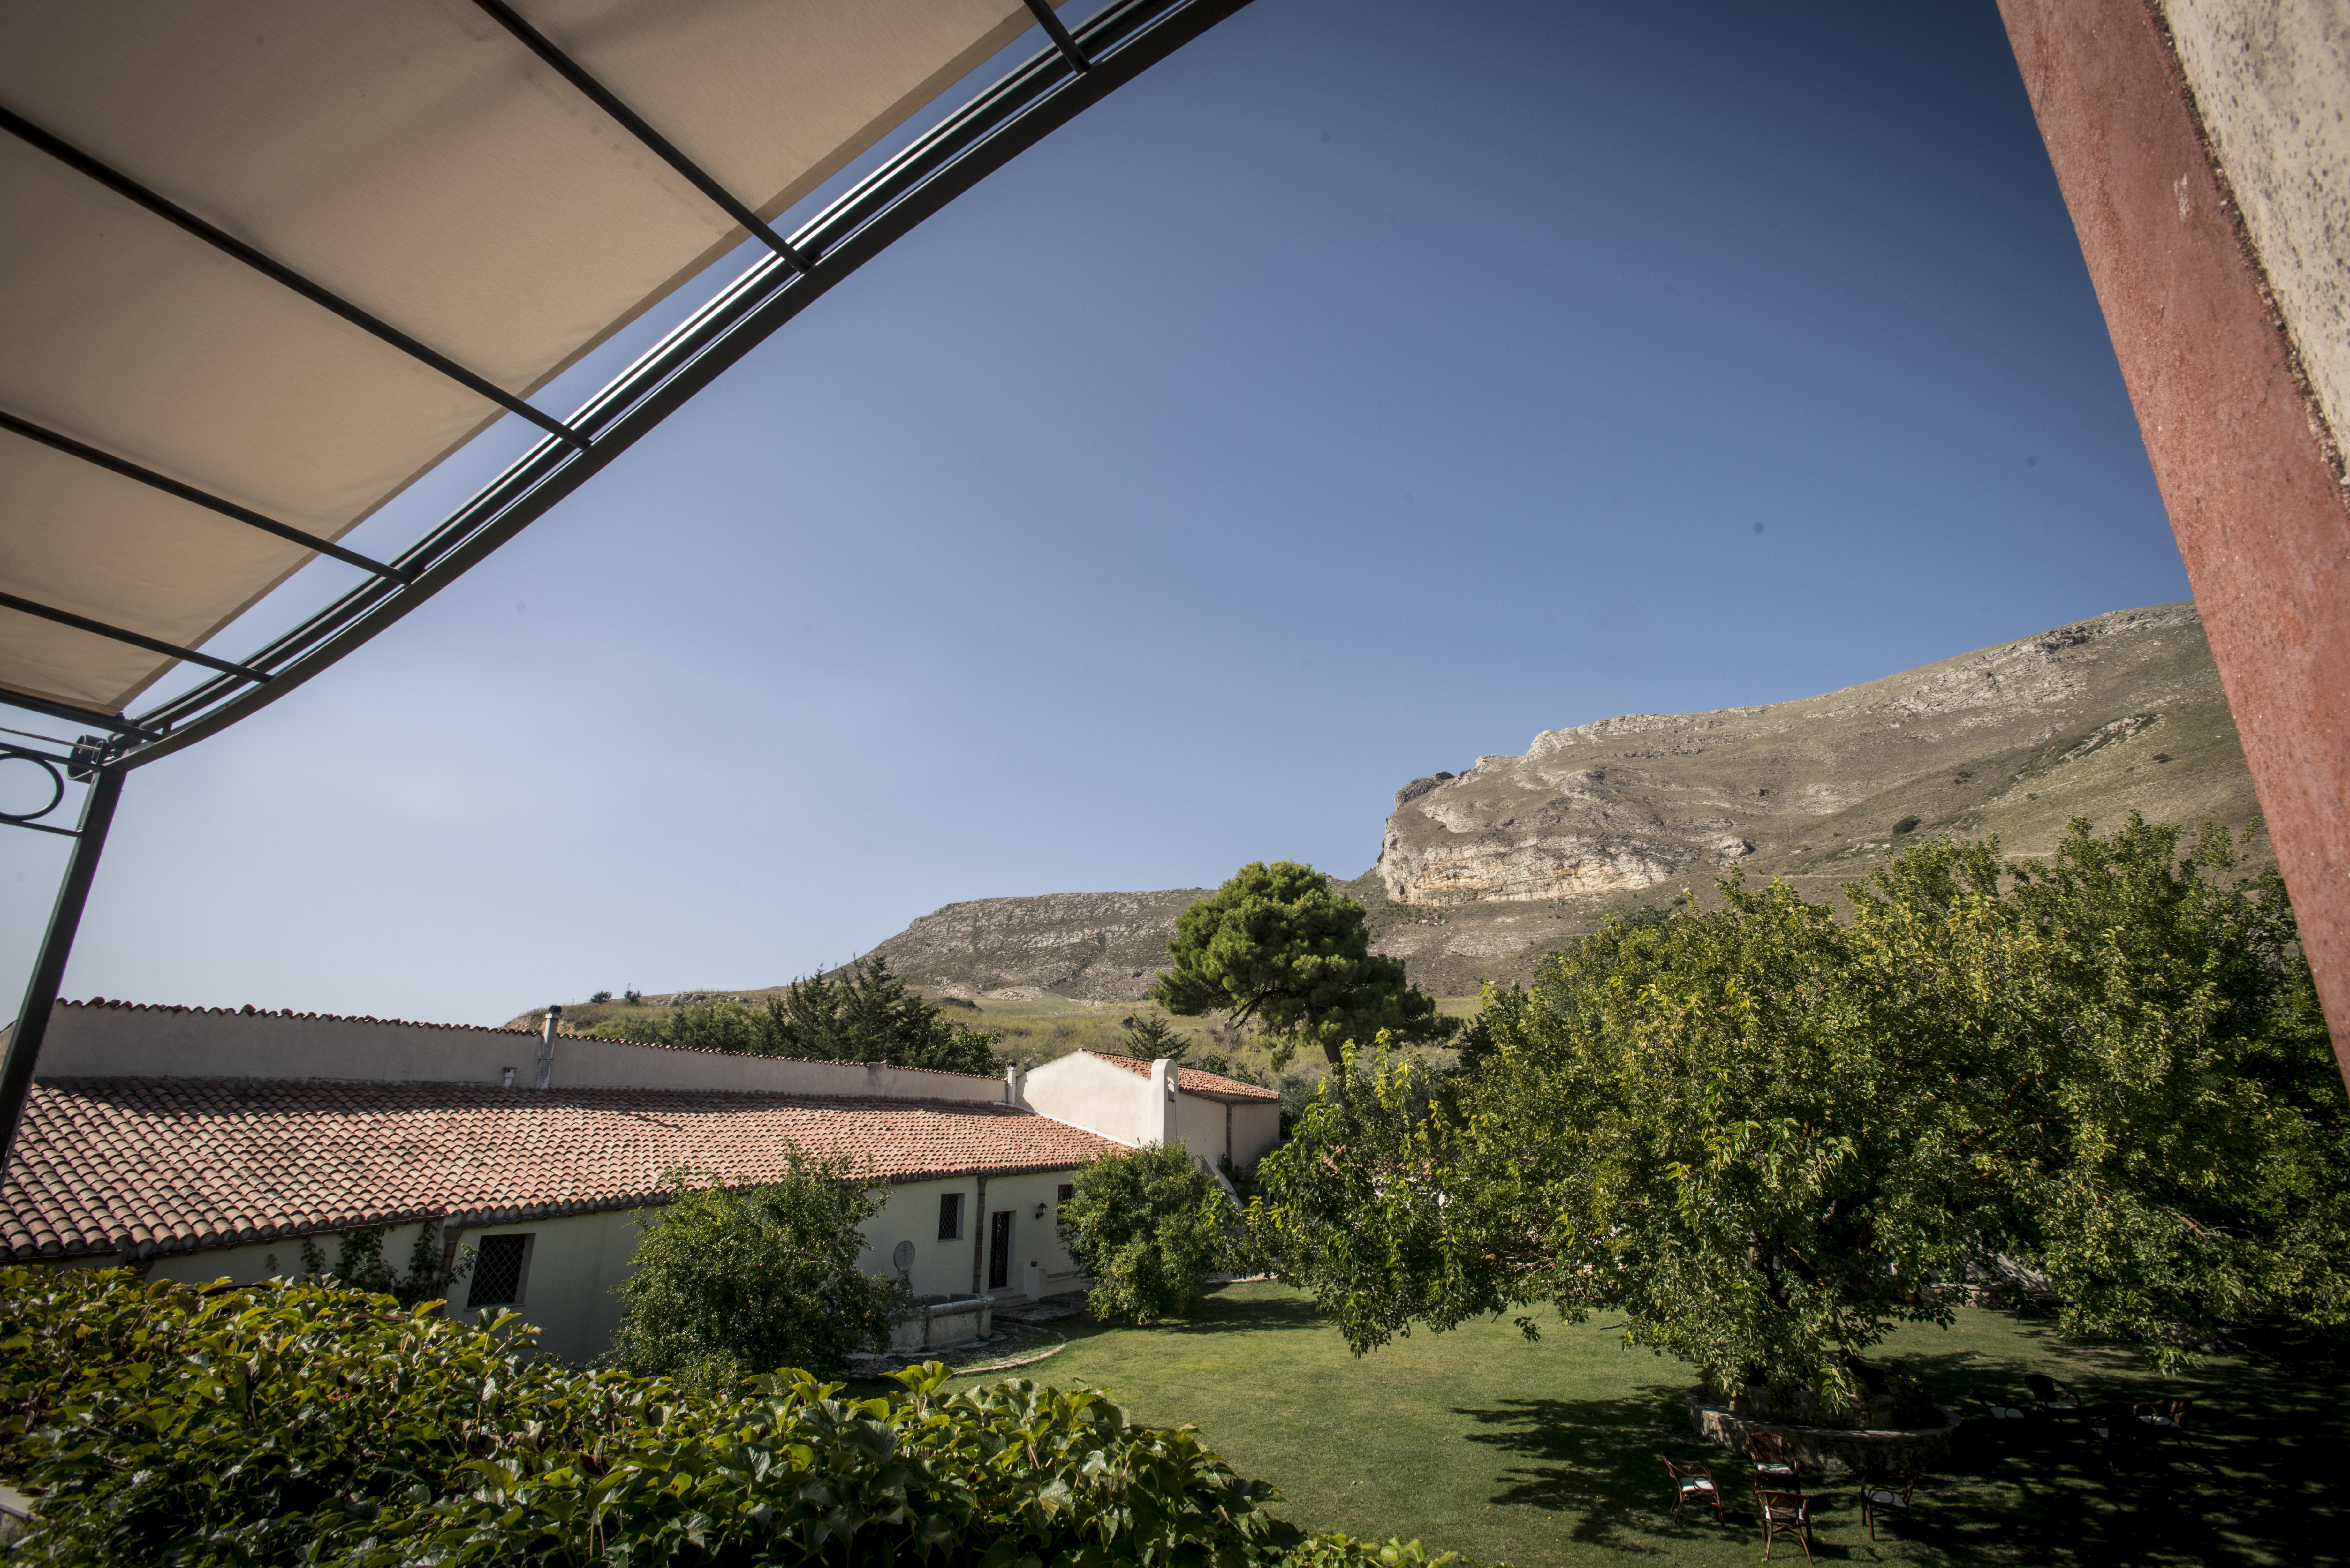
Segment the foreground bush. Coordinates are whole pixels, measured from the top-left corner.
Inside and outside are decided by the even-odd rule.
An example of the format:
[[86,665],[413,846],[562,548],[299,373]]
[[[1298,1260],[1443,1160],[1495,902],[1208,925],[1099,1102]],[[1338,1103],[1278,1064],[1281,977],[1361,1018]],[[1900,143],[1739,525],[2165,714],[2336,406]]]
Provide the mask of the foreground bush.
[[[0,1272],[0,1473],[37,1493],[38,1521],[13,1548],[16,1560],[63,1564],[612,1564],[905,1563],[948,1565],[1272,1564],[1309,1543],[1264,1511],[1274,1490],[1238,1477],[1190,1430],[1139,1428],[1098,1397],[1017,1383],[951,1395],[937,1364],[899,1375],[900,1391],[861,1401],[795,1371],[775,1374],[752,1397],[694,1397],[670,1382],[537,1360],[510,1317],[485,1330],[361,1293],[302,1282],[209,1290],[109,1272]],[[1314,1564],[1419,1561],[1336,1541]]]

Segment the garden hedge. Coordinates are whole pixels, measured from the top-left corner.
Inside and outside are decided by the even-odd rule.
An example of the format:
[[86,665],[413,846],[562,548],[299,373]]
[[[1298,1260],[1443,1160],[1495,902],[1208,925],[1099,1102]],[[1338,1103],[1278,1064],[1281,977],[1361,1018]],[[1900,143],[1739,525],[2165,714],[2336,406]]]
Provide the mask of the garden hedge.
[[898,1375],[899,1390],[863,1399],[796,1371],[777,1372],[743,1397],[688,1393],[669,1381],[569,1366],[533,1353],[529,1330],[508,1315],[483,1327],[329,1283],[275,1282],[245,1288],[141,1282],[128,1272],[0,1271],[0,1474],[36,1497],[37,1521],[13,1547],[17,1560],[64,1564],[616,1564],[912,1563],[995,1568],[1284,1563],[1326,1568],[1432,1561],[1410,1547],[1302,1536],[1266,1511],[1274,1490],[1240,1477],[1186,1428],[1142,1428],[1097,1396],[1017,1382],[951,1393],[937,1363]]

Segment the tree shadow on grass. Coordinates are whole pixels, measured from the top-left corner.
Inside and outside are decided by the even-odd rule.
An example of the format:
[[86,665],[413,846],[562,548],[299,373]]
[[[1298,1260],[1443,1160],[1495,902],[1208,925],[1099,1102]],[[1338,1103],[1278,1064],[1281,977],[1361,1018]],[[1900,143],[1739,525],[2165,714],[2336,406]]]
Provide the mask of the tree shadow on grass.
[[[1685,1540],[1722,1529],[1709,1508],[1691,1507],[1678,1525],[1672,1521],[1670,1484],[1659,1453],[1711,1462],[1730,1457],[1690,1439],[1679,1388],[1648,1384],[1620,1397],[1597,1399],[1509,1398],[1492,1407],[1455,1407],[1454,1412],[1479,1425],[1466,1438],[1523,1458],[1500,1474],[1500,1488],[1487,1500],[1496,1506],[1530,1507],[1575,1517],[1569,1532],[1576,1542],[1634,1551],[1633,1542]],[[1735,1522],[1741,1504],[1727,1464],[1715,1464],[1724,1482],[1725,1506]]]
[[[2350,1449],[2340,1376],[2333,1369],[2248,1361],[2159,1379],[2137,1370],[2126,1357],[2089,1356],[2068,1345],[2064,1355],[2097,1371],[2074,1379],[2085,1398],[2126,1402],[2164,1393],[2194,1399],[2200,1426],[2195,1448],[2158,1448],[2132,1461],[2112,1464],[2084,1425],[1971,1421],[1961,1428],[1950,1460],[1927,1476],[1909,1516],[1880,1523],[1880,1535],[1914,1560],[1958,1564],[2188,1563],[2233,1565],[2341,1562],[2350,1500],[2341,1484],[2341,1456]],[[1742,1457],[1704,1443],[1690,1432],[1682,1387],[1647,1384],[1614,1399],[1506,1399],[1491,1407],[1456,1409],[1479,1426],[1468,1438],[1517,1457],[1489,1501],[1572,1515],[1574,1540],[1627,1551],[1728,1530],[1758,1539],[1751,1480]],[[1976,1393],[2011,1402],[2021,1394],[2019,1365],[1960,1352],[1905,1357],[1946,1404],[1969,1405]],[[1816,1504],[1815,1554],[1825,1562],[1870,1554],[1858,1513],[1856,1480],[1838,1475],[1806,1478]],[[1661,1453],[1710,1464],[1721,1484],[1728,1525],[1693,1506],[1676,1525]]]

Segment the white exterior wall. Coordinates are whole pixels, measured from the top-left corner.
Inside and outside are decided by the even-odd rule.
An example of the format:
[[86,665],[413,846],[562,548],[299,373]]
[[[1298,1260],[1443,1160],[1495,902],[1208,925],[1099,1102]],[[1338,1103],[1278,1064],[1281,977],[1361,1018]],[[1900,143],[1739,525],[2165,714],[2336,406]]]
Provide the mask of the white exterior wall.
[[1281,1142],[1279,1102],[1275,1101],[1231,1106],[1232,1116],[1232,1160],[1235,1166],[1245,1168],[1253,1165]]
[[1190,1152],[1213,1165],[1219,1158],[1227,1158],[1235,1168],[1250,1167],[1279,1141],[1280,1105],[1273,1101],[1235,1104],[1184,1093],[1178,1097],[1178,1132]]
[[[989,1178],[985,1210],[980,1210],[977,1178],[946,1179],[891,1185],[882,1210],[867,1222],[861,1268],[880,1277],[895,1276],[891,1260],[900,1240],[916,1243],[912,1287],[917,1294],[968,1295],[977,1260],[983,1293],[1001,1298],[1055,1293],[1082,1284],[1056,1229],[1057,1192],[1068,1171]],[[626,1281],[644,1218],[658,1222],[659,1209],[605,1210],[465,1230],[456,1237],[462,1249],[492,1235],[527,1234],[531,1239],[519,1314],[540,1330],[539,1347],[569,1362],[586,1364],[608,1351],[622,1314],[619,1287]],[[303,1272],[300,1238],[157,1257],[147,1277],[200,1284],[224,1278],[242,1286]],[[1013,1249],[1005,1287],[991,1291],[986,1284],[988,1215],[1011,1211]],[[404,1274],[419,1226],[412,1223],[388,1229],[381,1255],[388,1265]],[[962,1239],[951,1242],[937,1240],[940,1195],[951,1190],[964,1194]],[[328,1233],[310,1238],[329,1270],[340,1257],[340,1238]],[[454,1309],[462,1311],[469,1284],[461,1279],[450,1288]]]
[[[262,1014],[60,1004],[42,1046],[36,1078],[215,1078],[501,1084],[508,1067],[521,1090],[534,1085],[539,1036],[517,1031]],[[1002,1079],[885,1065],[811,1062],[639,1045],[584,1036],[556,1037],[550,1086],[706,1090],[1003,1102],[1006,1091]]]
[[[1154,1100],[1154,1080],[1079,1051],[1032,1070],[1024,1080],[1019,1102],[1035,1111],[1134,1147],[1159,1139],[1161,1125]],[[1180,1091],[1175,1102],[1174,1132],[1191,1153],[1211,1164],[1228,1152],[1235,1166],[1251,1166],[1279,1141],[1279,1105],[1274,1101],[1234,1105]]]
[[[917,1294],[967,1294],[972,1290],[975,1264],[982,1293],[1026,1297],[1032,1292],[1030,1267],[1036,1269],[1034,1294],[1048,1294],[1071,1288],[1078,1276],[1057,1233],[1058,1187],[1074,1179],[1072,1171],[1051,1171],[1014,1176],[990,1176],[983,1210],[975,1176],[891,1185],[885,1208],[866,1225],[868,1247],[859,1262],[868,1272],[894,1277],[892,1258],[899,1241],[911,1241],[916,1248],[911,1286]],[[991,1289],[987,1279],[989,1216],[1004,1211],[1012,1212],[1012,1251],[1006,1285]],[[962,1234],[957,1241],[938,1240],[940,1199],[946,1192],[962,1193]]]

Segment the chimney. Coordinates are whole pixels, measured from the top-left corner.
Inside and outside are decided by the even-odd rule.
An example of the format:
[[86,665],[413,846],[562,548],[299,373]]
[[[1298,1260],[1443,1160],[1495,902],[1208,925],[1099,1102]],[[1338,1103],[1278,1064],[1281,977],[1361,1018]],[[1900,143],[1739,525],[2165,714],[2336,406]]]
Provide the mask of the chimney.
[[1025,1106],[1023,1093],[1024,1075],[1021,1067],[1016,1064],[1007,1064],[1005,1068],[1003,1096],[1004,1103],[1009,1106]]
[[1173,1141],[1178,1136],[1178,1081],[1176,1062],[1171,1057],[1153,1060],[1149,1077],[1151,1109],[1146,1113],[1145,1127],[1156,1127],[1156,1134],[1145,1140],[1162,1144]]
[[536,1059],[536,1089],[543,1093],[549,1088],[556,1038],[562,1012],[559,1004],[550,1004],[546,1012],[541,1044]]

